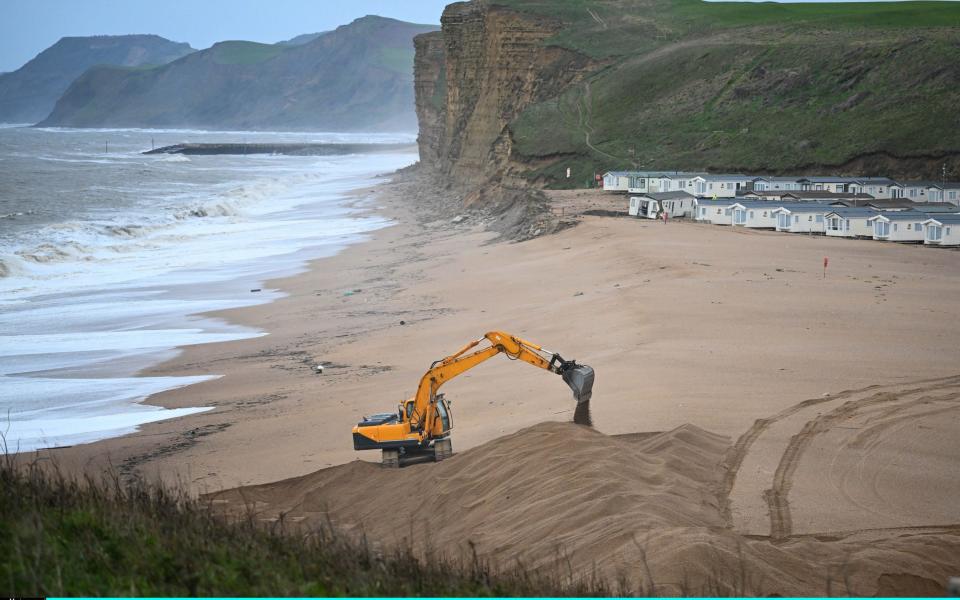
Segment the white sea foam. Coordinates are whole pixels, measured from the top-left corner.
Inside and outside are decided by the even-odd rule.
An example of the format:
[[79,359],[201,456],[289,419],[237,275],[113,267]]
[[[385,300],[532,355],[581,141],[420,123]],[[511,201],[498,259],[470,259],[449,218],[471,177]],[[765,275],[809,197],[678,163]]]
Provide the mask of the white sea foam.
[[[152,394],[209,380],[209,376],[189,377],[140,377],[101,379],[59,379],[3,377],[4,393],[0,398],[0,409],[4,409],[5,421],[2,426],[8,451],[31,451],[39,448],[89,442],[104,438],[134,432],[139,425],[209,410],[202,406],[172,410],[138,403]],[[62,393],[66,386],[71,391],[67,402],[52,402]],[[20,405],[30,407],[22,410],[8,409],[9,398],[16,400]]]
[[[203,136],[203,140],[218,140],[224,137],[229,137],[224,141],[237,142],[236,136],[244,136],[243,141],[282,141],[286,139],[293,139],[304,142],[311,141],[322,143],[416,143],[417,132],[360,133],[346,132],[291,131],[220,130],[161,128],[79,128],[45,127],[43,128],[32,128],[36,131],[88,137],[92,134],[106,134],[139,135],[143,134],[166,135]],[[7,127],[30,127],[30,124],[11,124]]]
[[[396,154],[321,157],[202,157],[174,163],[127,154],[86,157],[72,149],[52,156],[65,161],[46,161],[60,169],[102,169],[105,177],[119,168],[125,176],[107,181],[87,176],[88,186],[77,190],[89,208],[58,220],[6,235],[0,228],[0,413],[9,414],[8,442],[22,450],[92,441],[133,431],[142,424],[205,410],[198,394],[195,408],[171,410],[140,404],[150,394],[203,381],[217,374],[199,377],[135,377],[142,369],[172,356],[178,346],[242,339],[264,334],[193,314],[272,301],[279,293],[261,287],[266,278],[295,273],[310,259],[334,253],[347,244],[362,240],[366,233],[389,224],[385,219],[352,208],[344,193],[374,183],[376,175],[410,164],[416,156]],[[17,135],[74,139],[81,130],[37,132],[31,129]],[[130,136],[133,144],[139,130],[102,130]],[[372,141],[368,135],[350,134],[343,140]],[[99,194],[111,202],[94,203]],[[116,203],[114,197],[133,199]]]

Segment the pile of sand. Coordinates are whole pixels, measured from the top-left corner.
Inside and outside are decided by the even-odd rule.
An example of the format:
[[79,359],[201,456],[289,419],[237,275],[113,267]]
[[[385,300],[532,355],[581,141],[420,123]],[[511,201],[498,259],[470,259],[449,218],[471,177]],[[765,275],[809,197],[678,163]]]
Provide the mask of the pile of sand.
[[251,509],[267,521],[284,512],[286,521],[308,526],[330,520],[339,528],[362,532],[383,545],[411,543],[420,550],[429,548],[449,556],[469,556],[472,549],[504,568],[521,561],[527,567],[570,570],[583,576],[595,571],[611,579],[626,577],[639,591],[651,591],[651,580],[657,593],[836,594],[917,593],[940,590],[960,557],[960,531],[903,530],[894,535],[865,532],[844,536],[798,537],[782,540],[736,534],[725,515],[725,459],[732,441],[689,424],[662,434],[610,436],[570,423],[543,423],[466,451],[443,463],[415,465],[398,471],[359,461],[272,484],[234,489],[211,496],[215,507],[235,513]]

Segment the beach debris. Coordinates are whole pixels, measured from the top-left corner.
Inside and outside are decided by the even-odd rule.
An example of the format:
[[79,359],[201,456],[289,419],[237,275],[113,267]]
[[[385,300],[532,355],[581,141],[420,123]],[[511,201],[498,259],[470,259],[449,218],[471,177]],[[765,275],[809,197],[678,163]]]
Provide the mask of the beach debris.
[[322,375],[324,371],[324,366],[321,362],[320,364],[315,365],[314,369],[316,373]]
[[362,289],[351,289],[353,290],[348,290],[342,295],[346,296],[349,296],[363,292],[362,291]]
[[406,324],[405,320],[400,320],[399,324],[401,325],[405,325]]
[[467,219],[467,215],[458,215],[451,220],[452,223],[457,224],[461,223]]
[[585,294],[581,291],[579,291],[572,295],[575,297],[584,295]]
[[263,290],[260,288],[256,288],[249,291],[252,293],[260,292]]

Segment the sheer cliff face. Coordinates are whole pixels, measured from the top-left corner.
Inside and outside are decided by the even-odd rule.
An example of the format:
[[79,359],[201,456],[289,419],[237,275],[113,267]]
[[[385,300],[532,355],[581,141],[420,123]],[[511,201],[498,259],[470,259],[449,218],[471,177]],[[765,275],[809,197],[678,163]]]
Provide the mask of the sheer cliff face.
[[523,14],[482,1],[451,3],[441,17],[442,31],[419,36],[416,40],[415,78],[416,103],[419,122],[421,161],[424,166],[437,172],[450,184],[470,191],[486,184],[511,184],[521,165],[511,162],[512,142],[508,125],[526,106],[554,96],[597,65],[592,60],[576,52],[547,45],[544,41],[559,30],[559,23],[549,18]]
[[446,110],[445,102],[446,96],[445,85],[444,38],[441,30],[414,37],[415,54],[414,69],[414,84],[416,112],[419,126],[418,143],[421,162],[424,166],[436,167],[439,163]]

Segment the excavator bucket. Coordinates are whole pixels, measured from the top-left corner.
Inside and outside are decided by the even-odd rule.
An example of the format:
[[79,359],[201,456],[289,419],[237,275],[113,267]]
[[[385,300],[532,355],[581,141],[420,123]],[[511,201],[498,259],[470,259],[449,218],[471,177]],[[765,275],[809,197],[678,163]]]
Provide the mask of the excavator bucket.
[[595,374],[593,369],[586,365],[576,365],[565,370],[562,374],[562,378],[566,384],[570,387],[578,403],[588,402],[592,395],[592,389],[594,382]]

